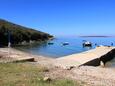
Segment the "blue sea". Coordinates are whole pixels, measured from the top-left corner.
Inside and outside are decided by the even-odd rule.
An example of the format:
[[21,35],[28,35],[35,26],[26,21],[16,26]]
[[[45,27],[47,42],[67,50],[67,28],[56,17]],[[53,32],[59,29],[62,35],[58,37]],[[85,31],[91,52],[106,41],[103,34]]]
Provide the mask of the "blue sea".
[[[110,37],[58,37],[50,41],[44,42],[40,44],[36,44],[28,46],[18,47],[19,49],[32,54],[40,55],[48,57],[57,58],[64,56],[70,55],[73,54],[82,52],[92,49],[96,47],[95,44],[100,45],[104,45],[111,46],[111,44],[112,42],[114,47],[115,45],[115,38],[113,37],[114,38]],[[86,40],[92,42],[93,46],[91,47],[84,47],[82,46],[83,40]],[[68,45],[63,46],[64,41],[65,42],[67,42],[70,44]],[[50,45],[48,44],[50,42],[55,44]]]

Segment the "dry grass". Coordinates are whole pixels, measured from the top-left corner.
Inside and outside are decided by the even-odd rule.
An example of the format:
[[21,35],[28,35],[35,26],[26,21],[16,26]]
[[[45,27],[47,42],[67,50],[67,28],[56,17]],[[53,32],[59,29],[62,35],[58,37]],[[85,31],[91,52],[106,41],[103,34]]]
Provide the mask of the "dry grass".
[[47,69],[44,67],[39,65],[35,65],[28,63],[1,63],[0,66],[0,86],[81,86],[81,85],[74,81],[70,80],[63,79],[57,80],[53,80],[50,82],[44,82],[43,79],[44,74],[43,72]]

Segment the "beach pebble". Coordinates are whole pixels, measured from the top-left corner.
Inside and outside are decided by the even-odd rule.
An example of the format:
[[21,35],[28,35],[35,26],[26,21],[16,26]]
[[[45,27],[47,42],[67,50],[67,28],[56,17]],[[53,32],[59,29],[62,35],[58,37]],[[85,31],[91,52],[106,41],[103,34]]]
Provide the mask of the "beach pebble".
[[44,72],[49,72],[49,69],[44,69]]
[[51,81],[51,78],[47,77],[45,77],[44,76],[43,81]]
[[75,67],[73,66],[67,66],[63,68],[66,70],[70,70]]
[[38,77],[38,81],[41,81],[40,77],[39,79]]

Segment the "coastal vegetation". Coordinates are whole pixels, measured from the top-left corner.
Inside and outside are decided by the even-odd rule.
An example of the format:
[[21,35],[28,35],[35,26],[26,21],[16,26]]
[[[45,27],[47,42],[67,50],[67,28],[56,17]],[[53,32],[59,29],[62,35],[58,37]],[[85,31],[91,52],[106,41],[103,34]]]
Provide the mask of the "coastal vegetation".
[[0,20],[0,45],[7,45],[8,41],[10,40],[12,44],[21,44],[23,42],[27,42],[25,43],[36,41],[40,42],[41,41],[47,40],[53,37],[53,36],[47,33],[46,33],[39,31],[35,30],[31,28],[24,27],[20,25],[15,24],[5,20],[1,19]]
[[44,72],[47,68],[40,65],[35,65],[34,63],[34,65],[30,63],[1,63],[0,66],[0,86],[83,86],[81,85],[75,81],[66,79],[61,79],[51,80],[50,82],[48,81],[43,81],[43,76]]

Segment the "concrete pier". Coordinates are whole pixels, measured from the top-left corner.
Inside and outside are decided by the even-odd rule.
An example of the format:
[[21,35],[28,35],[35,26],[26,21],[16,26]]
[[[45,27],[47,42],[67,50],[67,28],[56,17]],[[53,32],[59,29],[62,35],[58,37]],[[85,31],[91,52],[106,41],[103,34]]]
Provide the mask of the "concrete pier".
[[98,64],[99,64],[99,59],[98,61],[99,57],[100,57],[106,54],[111,51],[111,50],[115,48],[115,47],[114,47],[100,46],[102,47],[97,47],[94,49],[80,53],[76,54],[74,54],[67,56],[61,57],[56,59],[56,64],[55,62],[56,66],[63,67],[63,68],[68,67],[77,66],[77,67],[81,65],[87,64],[91,64],[95,66]]

